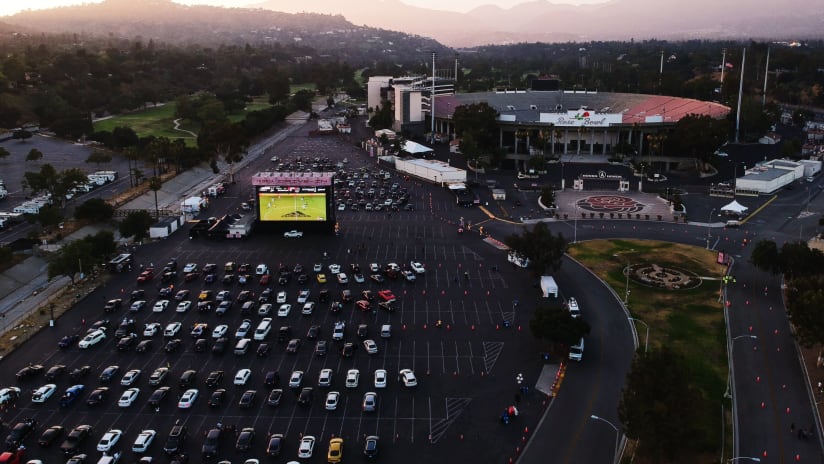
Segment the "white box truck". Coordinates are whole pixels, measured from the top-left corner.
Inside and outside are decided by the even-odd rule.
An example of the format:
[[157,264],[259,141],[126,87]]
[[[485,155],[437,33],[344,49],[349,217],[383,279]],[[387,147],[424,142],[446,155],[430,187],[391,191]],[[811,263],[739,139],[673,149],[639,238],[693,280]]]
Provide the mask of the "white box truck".
[[553,277],[551,276],[542,276],[541,279],[540,284],[542,292],[544,298],[547,298],[551,295],[556,298],[558,297],[558,286]]

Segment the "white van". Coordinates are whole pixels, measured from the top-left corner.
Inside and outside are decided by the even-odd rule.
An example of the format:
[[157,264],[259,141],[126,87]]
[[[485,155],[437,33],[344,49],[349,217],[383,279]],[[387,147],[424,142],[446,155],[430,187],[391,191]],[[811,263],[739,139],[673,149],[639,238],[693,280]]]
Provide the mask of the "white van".
[[272,323],[272,318],[264,318],[259,324],[255,330],[253,338],[257,341],[261,341],[265,339],[268,335],[271,329]]
[[584,350],[584,339],[583,336],[577,344],[570,347],[569,355],[569,359],[581,362]]
[[391,338],[391,325],[387,324],[381,326],[380,337],[383,338]]
[[234,355],[244,355],[248,350],[251,340],[248,338],[243,338],[238,341],[234,349]]

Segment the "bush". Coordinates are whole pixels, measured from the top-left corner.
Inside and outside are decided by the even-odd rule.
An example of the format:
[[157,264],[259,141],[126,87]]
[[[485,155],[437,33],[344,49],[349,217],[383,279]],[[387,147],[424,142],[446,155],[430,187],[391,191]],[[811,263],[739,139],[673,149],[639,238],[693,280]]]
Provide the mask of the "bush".
[[92,222],[104,222],[108,221],[113,217],[114,211],[114,207],[102,198],[94,198],[86,201],[75,208],[74,217],[79,220],[88,220]]

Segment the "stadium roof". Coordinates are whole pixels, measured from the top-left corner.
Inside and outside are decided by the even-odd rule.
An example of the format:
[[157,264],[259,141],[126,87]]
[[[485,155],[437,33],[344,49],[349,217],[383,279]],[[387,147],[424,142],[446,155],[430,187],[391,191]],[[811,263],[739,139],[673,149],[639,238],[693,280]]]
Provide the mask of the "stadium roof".
[[574,91],[523,91],[467,93],[437,97],[435,107],[436,118],[451,119],[455,109],[459,106],[485,102],[501,115],[506,115],[516,123],[540,123],[540,113],[564,113],[584,108],[597,113],[622,114],[622,124],[669,123],[674,123],[690,114],[705,115],[718,119],[726,117],[730,113],[730,108],[722,104],[694,99],[655,95]]
[[273,172],[266,171],[259,172],[252,176],[252,185],[259,186],[326,186],[331,185],[334,172]]

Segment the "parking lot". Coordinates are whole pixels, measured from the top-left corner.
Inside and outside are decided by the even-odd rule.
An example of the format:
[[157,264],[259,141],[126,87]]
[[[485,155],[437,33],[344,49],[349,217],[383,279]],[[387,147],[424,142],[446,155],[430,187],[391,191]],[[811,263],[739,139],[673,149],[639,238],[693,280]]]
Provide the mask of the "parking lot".
[[[527,324],[538,293],[526,274],[507,265],[505,254],[481,241],[477,235],[457,234],[458,219],[481,220],[478,211],[457,208],[449,194],[436,186],[422,185],[394,174],[392,180],[407,189],[412,211],[337,211],[341,234],[292,238],[261,232],[244,241],[187,240],[186,231],[136,250],[133,271],[115,275],[110,283],[78,304],[78,308],[59,320],[56,328],[42,331],[1,364],[4,372],[12,373],[28,364],[91,366],[84,395],[76,404],[61,409],[57,399],[72,383],[65,373],[54,382],[58,387],[54,397],[41,404],[31,402],[30,391],[46,383],[42,375],[21,382],[2,381],[23,388],[21,398],[2,412],[3,422],[11,425],[29,416],[39,421],[36,433],[26,443],[44,462],[63,462],[56,445],[41,451],[34,441],[46,427],[58,424],[70,429],[79,424],[91,424],[95,431],[82,448],[97,461],[95,445],[106,429],[119,428],[125,433],[117,447],[130,462],[138,460],[130,447],[142,429],[155,429],[159,433],[146,454],[159,458],[172,425],[179,419],[189,429],[184,451],[199,462],[204,434],[219,423],[240,428],[253,427],[257,436],[250,451],[236,452],[234,434],[224,435],[215,461],[264,457],[269,434],[284,434],[283,462],[296,459],[301,436],[311,435],[318,439],[310,462],[324,462],[329,439],[343,437],[345,460],[361,459],[365,436],[379,435],[380,460],[399,463],[458,458],[472,462],[505,462],[540,416],[544,402],[537,392],[519,397],[514,377],[520,372],[533,383],[541,366]],[[251,319],[253,330],[263,318],[255,309],[244,315],[236,300],[225,315],[198,311],[195,303],[202,289],[229,290],[234,300],[242,290],[252,291],[256,300],[266,287],[285,292],[292,309],[287,317],[278,317],[273,296],[272,330],[263,341],[252,341],[247,354],[234,355],[235,332],[243,319]],[[202,275],[185,282],[179,268],[173,293],[186,288],[193,306],[184,313],[175,312],[176,300],[160,313],[152,311],[162,285],[159,276],[139,285],[136,279],[142,267],[159,269],[173,257],[181,268],[188,263],[217,265],[216,282],[206,284]],[[146,323],[182,322],[180,349],[166,353],[163,333],[154,334],[152,348],[143,353],[116,350],[115,327],[124,317],[135,319],[139,341]],[[277,148],[285,158],[301,150],[349,159],[348,169],[368,168],[373,174],[379,169],[366,154],[335,139],[291,138]],[[226,195],[213,201],[208,215],[235,211],[248,196],[245,177],[272,164],[263,158],[244,169]],[[343,289],[349,289],[357,302],[363,290],[391,290],[396,299],[391,312],[377,306],[377,297],[368,311],[361,311],[354,302],[345,303],[341,312],[331,312],[330,303],[341,299]],[[88,349],[57,349],[59,337],[72,333],[83,334],[96,320],[109,319],[106,340]],[[402,276],[379,283],[369,278],[369,263],[378,263],[382,271],[390,262],[407,271],[415,260],[426,268],[410,283]],[[129,369],[141,369],[139,397],[131,407],[118,407],[120,377]],[[107,401],[91,408],[85,398],[99,384],[98,375],[109,365],[120,366]],[[149,375],[159,366],[171,369],[163,384],[172,387],[169,395],[156,409],[146,402],[156,387],[148,384]],[[178,409],[177,400],[186,389],[177,385],[182,372],[192,369],[198,372],[192,387],[200,390],[192,408]],[[251,277],[246,285],[221,283],[226,262],[251,265]],[[314,387],[311,403],[299,406],[296,393],[286,385],[293,370],[305,372],[302,387]],[[229,347],[224,354],[212,354],[212,328],[228,324]],[[277,269],[282,265],[290,269],[301,263],[308,281],[298,285],[296,273],[285,286],[277,283]],[[286,324],[302,343],[296,353],[286,353],[287,340],[276,342],[278,329]],[[190,329],[197,323],[209,324],[204,337],[209,348],[197,353]],[[314,355],[315,341],[305,337],[313,324],[319,327],[318,340],[327,340],[330,348],[326,356]],[[498,420],[502,410],[520,400],[518,423],[505,426]],[[134,289],[145,289],[147,305],[137,312],[129,311],[129,296]],[[297,300],[299,290],[309,290],[309,300],[318,303],[310,316],[302,314]],[[227,389],[226,403],[216,408],[206,404],[212,391],[217,387]],[[401,369],[413,369],[419,385],[406,388],[397,375]],[[377,392],[377,410],[364,413],[362,403],[364,392]],[[267,264],[273,277],[264,287],[254,271],[258,264]],[[340,391],[340,403],[334,411],[324,409],[327,391]],[[278,407],[265,404],[272,388],[283,388],[285,395]],[[236,371],[249,368],[252,375],[244,387],[231,384]],[[338,264],[349,277],[349,284],[338,284],[328,266]],[[204,385],[209,372],[224,370],[223,384],[213,387]],[[387,387],[375,388],[372,378],[376,369],[388,371]],[[358,387],[346,388],[343,380],[350,369],[360,370]],[[251,409],[237,405],[245,390],[257,390]],[[333,370],[331,387],[317,386],[320,370]],[[122,309],[104,314],[106,300],[123,298]],[[334,323],[345,321],[344,340],[332,341]],[[351,264],[357,264],[366,278],[362,284],[352,279]],[[281,378],[276,386],[264,385],[265,375],[274,370]],[[374,339],[379,352],[368,355],[361,340]],[[345,358],[340,350],[347,341],[361,347]],[[255,355],[262,342],[273,345],[267,356]],[[320,264],[328,282],[319,283],[314,265]],[[384,324],[392,325],[391,339],[379,336]],[[355,330],[365,323],[367,336],[358,338]],[[329,301],[317,301],[322,289],[328,289]]]

